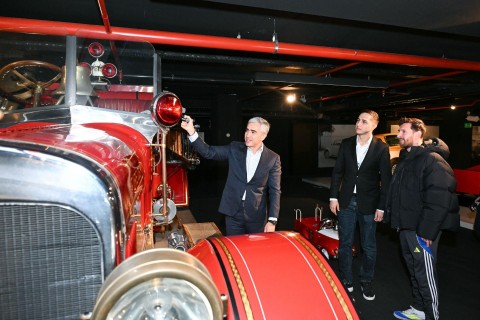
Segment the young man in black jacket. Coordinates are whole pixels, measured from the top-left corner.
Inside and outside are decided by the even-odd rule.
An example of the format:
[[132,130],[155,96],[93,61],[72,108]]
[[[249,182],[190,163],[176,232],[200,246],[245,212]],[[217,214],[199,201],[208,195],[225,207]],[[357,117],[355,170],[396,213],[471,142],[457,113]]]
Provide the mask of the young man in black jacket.
[[378,114],[371,110],[363,110],[358,117],[355,125],[356,135],[342,140],[338,155],[332,175],[330,193],[330,210],[338,217],[339,233],[339,276],[344,285],[349,292],[353,292],[354,286],[354,280],[352,266],[352,248],[357,222],[359,225],[361,244],[363,250],[362,263],[359,274],[363,296],[367,300],[375,300],[375,293],[372,283],[374,275],[376,260],[376,224],[383,220],[385,202],[391,175],[389,148],[384,142],[373,136],[373,131],[377,127],[379,120]]
[[446,160],[449,155],[449,150],[447,145],[439,139],[434,139],[427,142],[423,140],[426,131],[426,127],[422,120],[414,118],[405,118],[399,121],[399,132],[397,136],[403,149],[400,153],[400,160],[393,175],[388,194],[386,219],[390,219],[391,226],[399,231],[399,236],[403,255],[410,275],[413,297],[413,302],[408,310],[400,311],[395,311],[394,316],[399,319],[439,319],[438,281],[436,268],[437,252],[441,230],[457,230],[459,226],[459,213],[458,200],[455,192],[456,188],[456,182],[453,171]]

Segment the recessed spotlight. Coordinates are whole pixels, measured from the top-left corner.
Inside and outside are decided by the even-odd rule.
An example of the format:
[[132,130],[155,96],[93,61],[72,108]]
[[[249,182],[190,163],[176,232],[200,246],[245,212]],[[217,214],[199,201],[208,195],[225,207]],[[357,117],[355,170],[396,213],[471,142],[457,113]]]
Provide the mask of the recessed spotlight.
[[286,99],[288,103],[292,103],[296,101],[296,94],[290,94],[288,95],[287,95]]

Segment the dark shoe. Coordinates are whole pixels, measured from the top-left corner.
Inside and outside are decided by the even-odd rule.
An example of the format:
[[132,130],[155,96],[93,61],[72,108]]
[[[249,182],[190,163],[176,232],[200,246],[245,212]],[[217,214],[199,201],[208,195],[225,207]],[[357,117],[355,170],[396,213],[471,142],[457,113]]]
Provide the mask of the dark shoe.
[[363,282],[361,283],[361,287],[363,294],[363,296],[365,299],[370,301],[375,299],[375,295],[371,282]]
[[352,293],[354,289],[353,287],[353,283],[345,281],[343,281],[343,284],[346,290],[350,293]]

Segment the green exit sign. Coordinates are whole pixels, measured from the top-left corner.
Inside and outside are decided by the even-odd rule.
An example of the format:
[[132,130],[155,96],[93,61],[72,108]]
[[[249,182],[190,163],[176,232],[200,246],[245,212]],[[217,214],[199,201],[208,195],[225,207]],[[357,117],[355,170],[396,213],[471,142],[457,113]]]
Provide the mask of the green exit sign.
[[464,128],[472,128],[472,124],[473,123],[468,122],[464,123]]

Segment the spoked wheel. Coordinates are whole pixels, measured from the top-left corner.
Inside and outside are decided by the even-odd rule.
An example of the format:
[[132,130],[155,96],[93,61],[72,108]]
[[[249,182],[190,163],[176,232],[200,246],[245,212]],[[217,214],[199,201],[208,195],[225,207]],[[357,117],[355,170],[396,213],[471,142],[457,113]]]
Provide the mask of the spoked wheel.
[[40,98],[45,89],[61,79],[62,75],[62,69],[56,65],[46,62],[34,60],[24,60],[11,63],[0,69],[0,94],[5,98],[14,102],[26,105],[30,103],[35,107],[40,106]]

